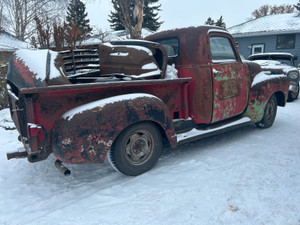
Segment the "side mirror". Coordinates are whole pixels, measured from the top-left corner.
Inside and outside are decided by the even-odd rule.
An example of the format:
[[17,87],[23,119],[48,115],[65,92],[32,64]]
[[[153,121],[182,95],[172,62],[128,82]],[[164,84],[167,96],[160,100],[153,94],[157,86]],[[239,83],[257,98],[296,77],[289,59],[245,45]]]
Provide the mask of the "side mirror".
[[294,56],[294,60],[298,60],[298,56]]

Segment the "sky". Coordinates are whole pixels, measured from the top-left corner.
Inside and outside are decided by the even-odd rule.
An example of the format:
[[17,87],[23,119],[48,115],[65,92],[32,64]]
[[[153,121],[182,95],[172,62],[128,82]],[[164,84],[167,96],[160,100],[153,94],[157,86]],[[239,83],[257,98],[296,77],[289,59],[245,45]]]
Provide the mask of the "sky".
[[[243,1],[237,0],[214,0],[210,1],[190,0],[160,0],[162,10],[159,14],[163,23],[159,31],[183,27],[203,25],[209,16],[216,21],[222,15],[227,28],[234,26],[247,21],[251,16],[251,12],[266,4],[272,5],[291,4],[297,4],[298,0],[270,0],[266,1],[258,0]],[[91,25],[95,26],[104,31],[106,31],[110,29],[108,20],[107,22],[109,12],[113,9],[111,0],[86,0],[86,8]]]

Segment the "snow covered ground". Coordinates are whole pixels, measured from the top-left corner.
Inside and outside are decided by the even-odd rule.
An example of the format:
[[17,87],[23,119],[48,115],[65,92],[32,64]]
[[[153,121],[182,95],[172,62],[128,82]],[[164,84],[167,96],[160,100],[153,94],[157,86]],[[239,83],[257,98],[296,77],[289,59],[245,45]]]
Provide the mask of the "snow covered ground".
[[16,159],[8,161],[5,152],[11,152],[23,146],[17,141],[17,130],[6,130],[2,127],[11,127],[8,110],[0,110],[0,144],[1,148],[0,161],[0,224],[9,225],[44,224],[55,225],[82,224],[108,225],[131,224],[160,224],[164,225],[189,224],[207,224],[300,225],[300,99],[283,108],[279,108],[276,120],[272,128],[263,130],[251,125],[231,132],[181,146],[175,150],[165,149],[163,154],[156,167],[149,172],[137,177],[130,177],[124,176],[114,171],[107,162],[102,165],[67,165],[72,171],[71,176],[65,177],[55,169],[53,156],[42,162],[31,164],[25,159]]

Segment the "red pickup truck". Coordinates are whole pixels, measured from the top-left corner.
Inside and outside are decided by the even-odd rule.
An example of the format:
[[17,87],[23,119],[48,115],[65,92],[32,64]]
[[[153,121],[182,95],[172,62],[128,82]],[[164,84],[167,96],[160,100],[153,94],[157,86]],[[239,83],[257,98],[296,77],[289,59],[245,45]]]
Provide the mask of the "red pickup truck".
[[134,41],[114,42],[100,45],[94,48],[60,52],[45,50],[17,50],[9,65],[7,80],[11,115],[20,134],[19,140],[23,142],[26,151],[7,153],[7,159],[25,157],[31,162],[37,162],[46,159],[52,152],[57,159],[55,163],[56,167],[66,175],[71,173],[62,163],[103,163],[107,157],[114,168],[124,174],[133,176],[141,174],[151,169],[160,157],[162,146],[169,145],[172,149],[183,143],[212,135],[251,122],[262,128],[267,128],[273,124],[278,106],[285,106],[289,89],[289,82],[285,74],[268,75],[263,72],[258,64],[242,61],[235,46],[233,38],[225,29],[203,26],[166,31],[149,36],[144,41]]

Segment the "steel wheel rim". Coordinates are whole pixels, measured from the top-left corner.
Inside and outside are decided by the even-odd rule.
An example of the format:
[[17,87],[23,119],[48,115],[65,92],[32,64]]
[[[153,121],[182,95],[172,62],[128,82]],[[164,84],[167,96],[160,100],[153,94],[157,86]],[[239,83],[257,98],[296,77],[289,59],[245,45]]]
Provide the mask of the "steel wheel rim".
[[292,99],[296,99],[298,95],[299,90],[298,88],[298,91],[295,91],[291,92],[291,95]]
[[272,122],[273,118],[274,119],[276,112],[276,104],[274,100],[270,100],[272,101],[269,101],[266,107],[267,112],[266,115],[266,121],[271,122]]
[[125,157],[127,161],[134,165],[139,165],[143,164],[148,161],[151,157],[153,153],[154,149],[154,139],[152,135],[148,131],[144,130],[138,130],[133,133],[126,139],[125,146]]

